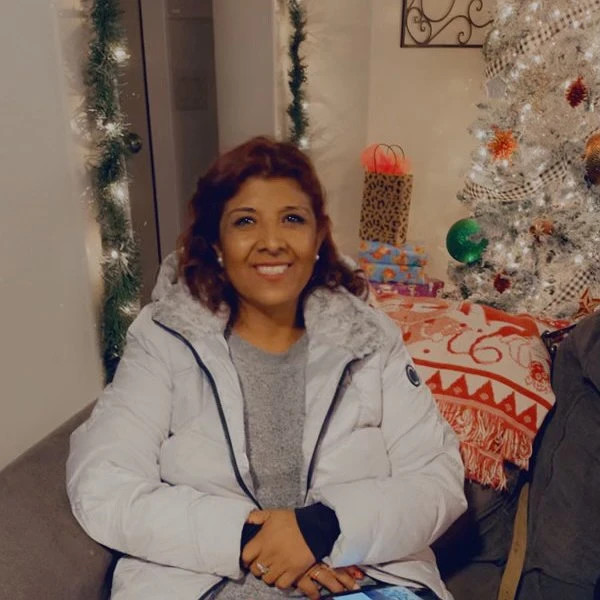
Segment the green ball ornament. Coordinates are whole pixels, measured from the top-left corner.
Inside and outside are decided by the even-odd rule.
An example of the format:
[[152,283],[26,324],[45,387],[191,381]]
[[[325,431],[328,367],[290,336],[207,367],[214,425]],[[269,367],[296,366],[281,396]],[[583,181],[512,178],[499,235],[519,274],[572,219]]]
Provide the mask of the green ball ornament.
[[449,253],[455,260],[467,264],[476,262],[480,260],[488,244],[488,240],[481,237],[481,228],[475,219],[470,218],[466,218],[458,221],[452,225],[447,234],[446,241],[446,246]]

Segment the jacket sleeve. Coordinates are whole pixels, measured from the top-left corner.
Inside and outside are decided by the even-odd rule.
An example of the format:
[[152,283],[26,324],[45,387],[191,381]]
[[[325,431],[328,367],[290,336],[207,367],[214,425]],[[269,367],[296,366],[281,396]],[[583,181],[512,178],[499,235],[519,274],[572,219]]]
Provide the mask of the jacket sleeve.
[[439,413],[428,387],[411,372],[415,367],[399,335],[382,366],[383,407],[381,429],[391,467],[389,477],[381,479],[369,479],[326,486],[313,490],[312,497],[333,509],[338,519],[341,531],[328,560],[335,566],[358,564],[374,564],[401,559],[423,550],[439,537],[466,508],[464,493],[464,470],[455,434]]
[[203,494],[189,486],[168,484],[161,481],[159,459],[161,444],[169,436],[172,390],[172,384],[166,335],[151,321],[147,311],[143,311],[129,330],[126,347],[113,382],[103,392],[89,420],[73,432],[67,464],[67,490],[74,515],[88,535],[105,546],[144,560],[194,571],[235,578],[241,575],[239,563],[241,530],[248,514],[254,507],[250,501]]

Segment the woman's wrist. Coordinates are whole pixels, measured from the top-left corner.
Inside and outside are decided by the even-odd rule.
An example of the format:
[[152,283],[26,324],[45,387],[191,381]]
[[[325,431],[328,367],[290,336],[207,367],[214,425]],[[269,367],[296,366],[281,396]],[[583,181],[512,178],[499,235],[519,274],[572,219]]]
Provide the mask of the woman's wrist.
[[317,503],[304,507],[295,509],[296,519],[301,533],[307,545],[318,562],[330,554],[334,544],[340,533],[339,523],[335,511],[321,503]]

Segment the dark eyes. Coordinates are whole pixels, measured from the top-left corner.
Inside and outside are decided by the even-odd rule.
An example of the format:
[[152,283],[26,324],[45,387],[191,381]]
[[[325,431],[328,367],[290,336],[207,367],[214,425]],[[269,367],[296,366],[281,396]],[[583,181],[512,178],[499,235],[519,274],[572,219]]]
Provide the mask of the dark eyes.
[[254,220],[250,217],[246,216],[238,219],[234,221],[234,225],[237,226],[241,226],[251,224]]
[[306,219],[300,215],[296,214],[288,214],[283,218],[289,222],[300,223],[305,223]]
[[[306,219],[302,216],[294,213],[289,213],[291,214],[286,214],[283,218],[284,222],[290,223],[301,224],[305,223]],[[238,227],[242,227],[254,223],[254,218],[249,216],[244,216],[234,221],[234,226]]]

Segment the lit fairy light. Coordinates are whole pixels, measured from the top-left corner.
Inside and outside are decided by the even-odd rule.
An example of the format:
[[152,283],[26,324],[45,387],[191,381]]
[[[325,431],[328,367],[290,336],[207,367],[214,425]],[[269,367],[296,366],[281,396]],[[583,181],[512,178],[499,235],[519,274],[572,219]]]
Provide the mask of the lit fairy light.
[[305,136],[304,136],[299,139],[299,144],[300,148],[305,149],[307,149],[309,146],[309,142],[307,137]]
[[580,254],[579,254],[575,256],[573,260],[576,265],[580,265],[582,264],[584,259],[582,255]]
[[133,303],[128,303],[120,307],[120,311],[127,316],[134,316],[138,314],[140,310],[140,306],[139,302],[131,302]]
[[110,192],[113,198],[117,201],[121,203],[125,203],[129,198],[129,193],[128,186],[126,182],[119,182],[111,184],[110,188]]
[[560,9],[557,8],[553,10],[551,14],[554,19],[559,19],[561,15],[561,13]]
[[107,258],[105,262],[111,263],[114,265],[118,265],[121,270],[125,271],[129,271],[130,255],[127,253],[114,248],[107,252]]
[[308,110],[309,108],[309,103],[307,101],[303,101],[301,104],[303,110]]
[[498,14],[499,18],[501,21],[505,21],[513,14],[514,10],[513,6],[509,4],[502,6]]
[[540,3],[537,1],[533,2],[531,2],[528,6],[529,11],[534,12],[535,12],[539,9]]
[[112,136],[117,135],[120,131],[121,130],[121,126],[117,123],[110,121],[106,123],[105,123],[103,127],[103,128],[107,134],[107,135]]
[[114,59],[117,63],[121,64],[127,61],[130,57],[130,56],[125,47],[119,44],[112,46],[111,52]]

